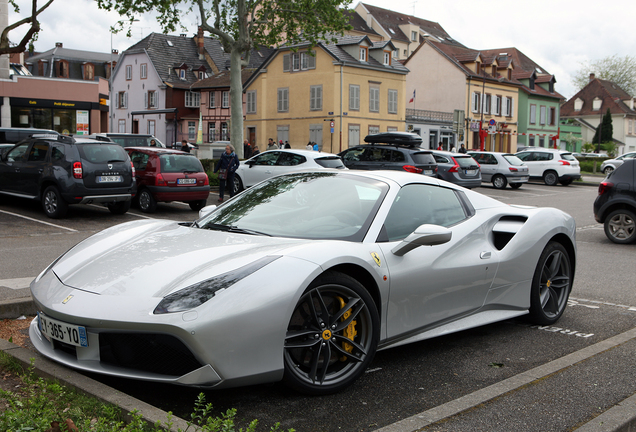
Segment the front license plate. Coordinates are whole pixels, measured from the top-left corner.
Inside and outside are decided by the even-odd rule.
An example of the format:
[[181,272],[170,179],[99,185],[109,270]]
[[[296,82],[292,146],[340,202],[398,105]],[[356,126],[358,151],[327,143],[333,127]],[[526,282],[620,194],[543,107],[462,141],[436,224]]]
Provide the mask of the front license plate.
[[79,326],[67,323],[50,318],[41,313],[38,313],[40,331],[49,338],[55,339],[79,347],[88,347],[88,342],[86,328],[82,326]]
[[177,179],[177,184],[196,184],[196,178],[184,178],[182,179]]
[[122,176],[98,176],[97,181],[99,183],[107,183],[118,182],[122,182],[123,180]]
[[465,173],[467,175],[474,175],[476,174],[476,170],[472,169],[473,170],[466,170]]

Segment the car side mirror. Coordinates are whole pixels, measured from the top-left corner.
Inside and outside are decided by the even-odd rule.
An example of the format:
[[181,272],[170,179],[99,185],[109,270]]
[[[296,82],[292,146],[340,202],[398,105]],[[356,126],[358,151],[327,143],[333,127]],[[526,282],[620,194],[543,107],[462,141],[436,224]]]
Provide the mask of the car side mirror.
[[200,219],[206,216],[215,210],[218,207],[215,205],[210,205],[202,208],[199,212],[199,219]]
[[447,228],[438,225],[424,224],[417,228],[414,232],[407,237],[390,252],[398,256],[402,256],[408,252],[420,246],[432,246],[446,243],[450,241],[452,237],[452,231]]

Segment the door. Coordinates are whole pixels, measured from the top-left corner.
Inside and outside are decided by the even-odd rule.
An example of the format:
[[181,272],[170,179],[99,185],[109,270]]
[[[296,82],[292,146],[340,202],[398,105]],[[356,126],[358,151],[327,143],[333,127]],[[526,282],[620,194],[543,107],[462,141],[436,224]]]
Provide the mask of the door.
[[133,120],[132,125],[132,133],[135,134],[139,134],[139,121],[137,120]]
[[252,147],[256,144],[256,128],[254,127],[249,127],[247,128],[248,134],[248,138],[247,138]]
[[277,126],[277,143],[280,143],[281,139],[283,143],[290,140],[289,139],[289,126],[285,125],[287,126]]
[[[395,199],[385,221],[386,242],[377,243],[383,253],[390,277],[390,292],[387,321],[387,334],[389,338],[453,320],[478,310],[484,303],[498,267],[497,251],[488,239],[488,233],[481,229],[474,229],[478,225],[466,213],[456,193],[451,189],[431,185],[411,184],[403,187]],[[445,244],[419,247],[399,257],[390,251],[419,226],[426,223],[448,227],[452,232],[452,239]]]
[[250,187],[259,182],[275,175],[276,168],[276,164],[281,152],[277,151],[268,151],[268,152],[260,154],[250,160],[250,164],[241,164],[242,166],[239,174],[243,183],[244,187]]
[[49,144],[44,141],[35,141],[31,147],[28,154],[27,160],[22,169],[22,174],[24,181],[24,193],[29,196],[37,196],[39,192],[39,188],[40,180],[45,170],[50,164],[48,155],[49,151]]
[[349,125],[348,130],[348,148],[356,146],[361,144],[360,137],[360,126],[358,125]]
[[321,152],[326,150],[323,147],[323,124],[310,124],[309,129],[309,141],[317,143],[318,146]]
[[30,143],[27,142],[15,147],[7,153],[6,157],[0,164],[0,189],[7,192],[18,194],[24,194],[25,188],[25,178],[23,174],[23,170],[27,160]]

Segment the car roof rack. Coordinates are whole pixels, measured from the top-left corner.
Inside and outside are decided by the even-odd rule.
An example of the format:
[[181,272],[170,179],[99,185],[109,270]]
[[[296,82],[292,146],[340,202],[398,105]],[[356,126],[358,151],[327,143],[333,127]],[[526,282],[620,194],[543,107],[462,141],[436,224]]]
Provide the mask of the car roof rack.
[[422,137],[417,134],[408,132],[385,132],[383,133],[379,133],[367,135],[364,140],[364,141],[368,143],[407,147],[420,147],[423,142]]

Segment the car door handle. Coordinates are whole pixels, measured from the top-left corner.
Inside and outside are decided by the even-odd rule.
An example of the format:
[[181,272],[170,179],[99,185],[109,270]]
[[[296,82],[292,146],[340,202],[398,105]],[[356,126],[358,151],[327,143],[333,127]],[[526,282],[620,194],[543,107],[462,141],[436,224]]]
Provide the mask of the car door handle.
[[489,251],[485,251],[480,253],[480,258],[483,259],[487,259],[491,258],[491,252]]

